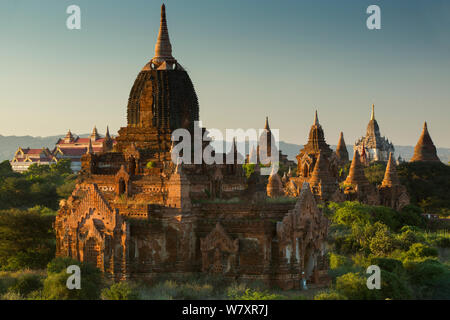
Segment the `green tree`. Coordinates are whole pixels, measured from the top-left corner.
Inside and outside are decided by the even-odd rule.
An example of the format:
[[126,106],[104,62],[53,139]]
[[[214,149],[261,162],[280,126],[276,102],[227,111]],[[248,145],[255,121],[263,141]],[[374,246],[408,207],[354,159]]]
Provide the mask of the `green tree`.
[[[102,275],[100,270],[88,263],[84,263],[68,258],[57,257],[48,264],[47,271],[48,276],[44,281],[42,295],[44,299],[55,300],[95,300],[100,298],[100,295],[102,283]],[[81,289],[68,289],[66,285],[69,274],[67,274],[67,267],[71,265],[77,265],[80,267],[81,275]]]
[[55,235],[52,226],[54,220],[54,216],[48,215],[43,215],[35,209],[27,211],[15,209],[12,209],[0,212],[0,265],[2,269],[9,270],[16,270],[26,268],[36,269],[43,268],[54,255],[55,251]]
[[103,300],[137,300],[139,297],[138,293],[135,290],[131,285],[125,282],[118,282],[120,283],[116,283],[112,284],[109,288],[102,289],[101,296]]

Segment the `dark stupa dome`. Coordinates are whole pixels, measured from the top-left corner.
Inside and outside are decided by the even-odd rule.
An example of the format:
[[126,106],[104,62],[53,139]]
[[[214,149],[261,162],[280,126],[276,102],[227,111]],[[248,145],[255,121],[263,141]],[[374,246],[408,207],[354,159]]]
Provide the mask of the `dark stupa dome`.
[[155,56],[144,67],[138,75],[131,90],[128,103],[127,112],[128,127],[147,128],[154,128],[165,131],[165,129],[172,131],[178,128],[192,129],[195,121],[199,120],[199,108],[197,96],[192,81],[187,73],[172,55],[172,48],[170,42],[167,26],[165,8],[164,4],[161,9],[161,19],[160,28],[157,41],[155,48]]

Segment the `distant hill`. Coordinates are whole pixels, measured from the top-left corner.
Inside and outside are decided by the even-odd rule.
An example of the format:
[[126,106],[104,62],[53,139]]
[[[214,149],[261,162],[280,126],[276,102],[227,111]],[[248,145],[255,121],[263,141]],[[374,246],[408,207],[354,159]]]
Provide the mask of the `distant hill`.
[[[35,148],[39,148],[48,147],[52,152],[58,139],[64,137],[65,134],[61,135],[44,137],[20,136],[4,136],[0,135],[0,161],[7,160],[11,160],[19,147],[28,148],[26,147]],[[89,136],[89,134],[84,134],[79,137],[84,137]]]
[[[55,146],[58,139],[64,137],[65,133],[61,135],[43,137],[21,136],[4,136],[0,135],[0,161],[7,160],[11,160],[15,152],[19,146],[25,148],[29,147],[32,148],[39,148],[46,147],[52,150]],[[296,156],[299,152],[299,150],[304,146],[280,141],[279,145],[284,154],[286,154],[290,160],[296,161]],[[414,150],[414,146],[395,146],[395,150],[396,157],[400,154],[404,160],[408,160],[412,157]],[[438,148],[437,150],[439,158],[446,164],[450,162],[450,148]],[[353,145],[346,145],[350,156],[353,155]],[[80,137],[86,137],[90,134],[81,134]],[[331,145],[331,149],[335,149],[336,145]]]

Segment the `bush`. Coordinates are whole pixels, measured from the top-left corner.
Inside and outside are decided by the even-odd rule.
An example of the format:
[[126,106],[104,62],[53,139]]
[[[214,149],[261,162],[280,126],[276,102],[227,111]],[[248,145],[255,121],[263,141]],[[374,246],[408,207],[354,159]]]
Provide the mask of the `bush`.
[[345,296],[335,291],[330,291],[328,292],[323,292],[319,293],[314,296],[314,300],[347,300],[349,299]]
[[42,277],[36,274],[25,274],[18,278],[18,279],[15,284],[11,286],[8,290],[8,291],[16,293],[22,296],[26,296],[30,294],[32,291],[39,290],[42,288]]
[[[55,300],[92,300],[99,299],[100,295],[100,290],[102,283],[102,276],[100,270],[88,263],[82,263],[76,260],[69,258],[56,258],[49,263],[47,270],[48,276],[44,281],[44,285],[42,294],[44,299]],[[75,289],[69,290],[66,285],[68,277],[71,275],[66,272],[68,266],[77,264],[80,268],[81,274],[81,289]]]
[[386,271],[382,269],[381,272],[381,289],[379,290],[376,289],[372,290],[374,297],[378,299],[393,299],[400,300],[409,299],[412,297],[412,293],[408,285],[407,281],[405,277],[401,277],[397,274],[392,272]]
[[373,257],[375,258],[371,258],[370,263],[372,265],[377,265],[382,270],[389,272],[394,273],[399,276],[403,276],[405,275],[405,271],[403,267],[403,265],[401,261],[395,259],[387,258]]
[[403,207],[399,213],[398,215],[398,219],[400,223],[400,225],[405,226],[414,226],[422,228],[425,228],[426,224],[426,220],[422,215],[423,212],[422,209],[416,206],[412,205],[408,205],[404,207]]
[[408,273],[409,281],[418,299],[449,299],[450,295],[450,272],[449,267],[433,259],[428,259],[419,262],[409,261],[404,261],[404,267]]
[[120,283],[115,283],[113,284],[108,288],[103,289],[101,295],[102,299],[105,300],[137,300],[138,298],[138,294],[133,287],[129,284],[125,282],[118,282]]
[[49,212],[42,208],[37,207],[27,210],[10,209],[0,212],[0,265],[3,270],[38,269],[43,269],[50,260],[54,257],[55,249],[55,237],[52,225],[54,220],[54,216],[42,214],[42,211]]
[[359,300],[370,299],[373,295],[372,290],[368,290],[366,283],[367,279],[363,277],[358,273],[348,273],[341,276],[336,279],[336,289],[340,294],[345,296],[351,300]]
[[1,272],[0,275],[0,295],[6,293],[10,287],[14,285],[16,281],[16,279],[15,278],[11,276],[9,272]]
[[235,300],[279,300],[285,298],[285,296],[280,295],[272,293],[270,293],[267,291],[260,291],[247,288],[243,294],[239,295],[240,294],[236,295],[229,296],[230,299]]
[[405,259],[414,260],[418,260],[423,259],[429,257],[436,257],[438,256],[438,252],[436,248],[431,247],[421,243],[414,243],[410,248],[405,254]]
[[348,258],[342,255],[339,255],[334,253],[330,253],[329,256],[330,269],[336,269],[344,266],[349,264]]
[[427,213],[445,213],[450,211],[450,197],[448,197],[448,190],[450,190],[450,166],[441,163],[419,162],[413,162],[411,163],[403,163],[398,166],[398,173],[402,184],[406,186],[411,199],[411,203],[418,206]]

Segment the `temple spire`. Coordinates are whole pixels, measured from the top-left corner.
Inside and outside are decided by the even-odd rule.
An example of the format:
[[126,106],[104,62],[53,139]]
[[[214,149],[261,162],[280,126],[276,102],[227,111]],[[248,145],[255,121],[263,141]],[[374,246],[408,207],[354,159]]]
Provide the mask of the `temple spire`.
[[164,62],[171,63],[175,63],[176,61],[172,55],[172,47],[170,41],[167,24],[165,7],[164,3],[161,8],[161,16],[160,27],[156,44],[155,49],[155,55],[152,61],[156,66],[160,65]]
[[92,140],[90,138],[88,146],[86,153],[87,154],[92,154],[94,153],[92,144]]
[[265,125],[264,129],[269,130],[270,130],[268,119],[267,115],[266,118]]
[[95,141],[100,138],[100,137],[97,130],[96,126],[94,126],[93,130],[90,137],[91,139],[91,140]]
[[440,161],[437,155],[437,151],[435,146],[428,131],[427,122],[424,122],[422,133],[416,145],[414,150],[414,154],[410,161],[412,162],[419,161],[431,161],[436,162]]
[[314,125],[319,125],[318,114],[317,110],[316,109],[315,114]]
[[399,180],[397,172],[395,163],[393,158],[393,154],[394,153],[390,152],[389,157],[383,181],[382,182],[382,186],[388,186],[390,187],[399,184]]
[[370,184],[365,176],[363,167],[360,161],[360,155],[358,151],[359,150],[354,150],[353,160],[350,167],[349,174],[345,180],[345,184],[360,185],[366,185]]
[[374,103],[373,105],[372,103],[372,107],[371,120],[375,120]]
[[340,132],[340,135],[336,150],[336,155],[340,163],[343,164],[349,161],[349,157],[348,153],[344,139],[343,132]]
[[107,128],[105,138],[107,139],[111,139],[109,131],[109,126],[107,126]]

